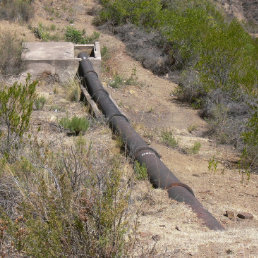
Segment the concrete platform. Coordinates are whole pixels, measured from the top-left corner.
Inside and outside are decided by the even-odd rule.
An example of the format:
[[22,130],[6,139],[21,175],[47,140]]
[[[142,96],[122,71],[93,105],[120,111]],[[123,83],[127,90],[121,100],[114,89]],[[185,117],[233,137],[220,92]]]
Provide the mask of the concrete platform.
[[92,62],[95,70],[101,77],[101,58],[100,47],[99,42],[95,42],[95,44],[77,45],[70,42],[24,42],[23,45],[22,58],[24,66],[24,74],[30,73],[34,79],[35,78],[39,77],[42,73],[46,73],[58,76],[60,82],[65,82],[75,77],[78,69],[80,58],[76,58],[79,52],[87,52],[90,57],[89,58]]

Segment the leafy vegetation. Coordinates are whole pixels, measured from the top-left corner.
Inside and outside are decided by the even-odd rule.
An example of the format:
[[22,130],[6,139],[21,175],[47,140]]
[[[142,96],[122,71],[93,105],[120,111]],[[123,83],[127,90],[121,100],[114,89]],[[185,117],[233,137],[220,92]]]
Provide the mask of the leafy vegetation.
[[28,74],[25,84],[15,82],[13,85],[9,87],[5,85],[0,91],[0,104],[1,108],[0,113],[0,119],[3,131],[1,137],[1,153],[8,157],[13,149],[18,146],[24,134],[28,129],[31,115],[33,108],[33,104],[36,98],[35,90],[36,90],[37,81],[30,82],[30,77]]
[[147,168],[145,164],[143,165],[141,165],[137,160],[134,165],[134,169],[137,181],[138,180],[146,180],[148,177]]
[[46,102],[46,98],[44,96],[40,96],[42,97],[39,97],[35,99],[34,104],[35,110],[42,110]]
[[65,35],[65,39],[70,42],[72,42],[78,44],[83,44],[92,43],[98,39],[100,35],[98,32],[93,32],[93,34],[89,36],[84,35],[86,34],[85,30],[79,30],[71,26],[68,26],[66,29]]
[[37,27],[32,27],[31,29],[33,32],[36,38],[37,38],[43,41],[58,41],[60,40],[60,36],[55,32],[56,28],[54,24],[53,24],[50,26],[49,27],[44,25],[41,23],[39,23]]
[[[181,82],[176,93],[179,99],[190,102],[196,108],[201,108],[203,117],[208,118],[211,122],[211,132],[217,136],[221,142],[234,144],[236,147],[243,148],[244,142],[248,146],[252,143],[246,139],[255,134],[258,124],[250,126],[257,111],[257,71],[258,43],[244,29],[242,25],[235,19],[228,21],[223,14],[211,1],[197,0],[154,0],[146,1],[116,0],[112,1],[102,0],[103,8],[100,12],[98,19],[99,24],[107,22],[115,27],[129,22],[141,28],[145,29],[146,33],[154,31],[161,39],[159,43],[160,49],[164,49],[162,53],[174,62],[168,62],[170,72],[176,69],[182,70]],[[257,159],[254,155],[251,163],[253,166],[257,165]],[[250,151],[253,147],[244,149],[251,155]],[[223,123],[219,122],[223,119]]]
[[162,130],[161,136],[162,142],[168,146],[169,147],[174,148],[178,147],[178,143],[174,136],[173,137],[173,132],[168,130],[164,130],[163,132]]
[[208,167],[209,171],[214,172],[214,174],[217,170],[219,162],[218,161],[215,157],[214,155],[209,161],[208,163]]
[[[35,91],[37,82],[31,82],[29,75],[24,85],[17,82],[10,86],[1,86],[0,97],[0,182],[1,187],[0,194],[0,238],[1,254],[13,257],[22,255],[32,257],[121,257],[126,256],[131,239],[128,224],[128,209],[130,193],[130,181],[125,180],[120,163],[116,157],[112,157],[98,149],[98,157],[101,156],[101,162],[96,162],[94,147],[86,143],[83,137],[76,137],[74,142],[68,146],[62,145],[58,148],[53,149],[51,144],[37,139],[37,134],[25,134],[28,130],[33,107],[37,98]],[[63,126],[76,133],[86,131],[90,123],[86,119],[74,117],[70,120],[63,119]]]
[[128,85],[133,85],[137,83],[137,81],[136,68],[133,68],[131,74],[128,78],[124,78],[118,74],[116,73],[113,78],[109,84],[112,88],[120,88],[121,86]]
[[90,122],[89,124],[89,122],[86,118],[82,118],[75,116],[70,119],[67,117],[62,118],[59,123],[64,129],[68,129],[70,132],[71,133],[76,134],[74,135],[79,135],[80,133],[84,133],[88,130]]
[[127,222],[127,210],[130,193],[127,182],[122,183],[121,178],[122,174],[120,165],[116,158],[110,159],[104,167],[96,166],[95,158],[91,150],[91,146],[87,145],[83,139],[79,138],[70,148],[64,147],[59,151],[54,151],[34,141],[31,146],[32,151],[26,152],[13,163],[1,162],[1,171],[0,178],[1,186],[6,188],[8,194],[0,196],[1,205],[0,214],[0,222],[1,228],[0,243],[9,242],[17,252],[27,256],[36,257],[94,257],[121,257],[127,253],[125,235],[128,231]]
[[191,148],[188,149],[190,150],[186,151],[191,154],[198,154],[200,150],[201,146],[201,143],[199,142],[195,142]]

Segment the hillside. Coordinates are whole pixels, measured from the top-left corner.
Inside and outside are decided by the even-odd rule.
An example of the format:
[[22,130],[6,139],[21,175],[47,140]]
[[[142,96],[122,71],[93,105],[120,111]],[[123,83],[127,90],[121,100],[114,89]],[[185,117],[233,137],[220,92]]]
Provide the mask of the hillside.
[[217,0],[214,2],[217,2],[226,12],[230,17],[235,17],[241,21],[247,24],[246,29],[251,33],[256,37],[257,37],[258,17],[258,2],[255,0],[237,0],[233,1],[225,0]]
[[[58,77],[46,71],[40,76],[36,91],[39,97],[44,97],[45,102],[41,108],[34,107],[31,115],[29,132],[25,134],[19,149],[14,146],[10,155],[6,156],[4,151],[6,134],[4,120],[1,120],[0,211],[0,254],[4,257],[58,257],[62,256],[77,257],[228,257],[258,257],[258,208],[256,204],[258,199],[258,175],[239,168],[238,163],[242,153],[230,144],[222,144],[207,135],[211,125],[199,116],[199,110],[190,105],[179,100],[175,93],[178,86],[174,81],[179,81],[176,73],[159,76],[143,66],[143,62],[132,56],[132,49],[139,50],[133,45],[128,48],[131,38],[141,39],[142,32],[135,29],[126,35],[120,28],[114,28],[115,35],[104,27],[96,27],[93,22],[101,5],[93,0],[36,0],[32,3],[34,15],[27,21],[2,18],[0,22],[0,35],[12,32],[14,38],[26,41],[64,41],[68,26],[74,28],[83,37],[91,38],[99,32],[99,41],[102,48],[102,83],[121,109],[127,116],[135,129],[161,156],[162,160],[179,179],[193,189],[197,198],[215,217],[227,229],[222,232],[213,232],[204,227],[189,207],[168,198],[166,191],[153,188],[146,177],[140,178],[138,169],[134,169],[133,161],[124,155],[120,139],[113,134],[104,120],[96,120],[90,115],[88,107],[79,100],[78,81],[72,80],[63,85]],[[68,116],[86,118],[90,125],[82,136],[75,136],[60,124],[60,120]],[[2,76],[2,90],[4,84],[19,80],[19,74],[12,74],[12,68],[19,62],[14,60],[9,65],[8,76]],[[3,45],[4,37],[0,37],[0,55],[4,55],[7,44]],[[151,57],[156,58],[151,42],[146,48]],[[141,41],[142,46],[152,40],[153,36],[147,35],[146,39]],[[249,16],[256,20],[255,15],[248,13]],[[10,58],[12,51],[5,60]]]
[[258,22],[258,17],[257,6],[258,2],[255,0],[236,0],[234,1],[223,0],[219,1],[216,1],[223,6],[227,13],[228,13],[240,19],[240,20],[244,20],[257,24]]

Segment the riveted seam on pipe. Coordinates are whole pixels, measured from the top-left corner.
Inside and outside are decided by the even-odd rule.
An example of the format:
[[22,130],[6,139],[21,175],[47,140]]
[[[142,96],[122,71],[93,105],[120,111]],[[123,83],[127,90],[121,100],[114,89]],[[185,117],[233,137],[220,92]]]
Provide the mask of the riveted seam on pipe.
[[[98,74],[93,70],[88,70],[90,71],[85,72],[85,74],[92,73],[94,73],[98,78]],[[85,60],[85,59],[84,58],[84,60]]]
[[157,151],[150,147],[146,146],[139,146],[141,147],[137,147],[133,154],[135,158],[138,156],[141,151],[147,151],[140,154],[143,156],[145,153],[145,156],[147,152],[148,154],[150,151],[154,154],[159,158],[161,158],[161,156]]
[[189,191],[194,197],[195,195],[192,189],[187,185],[183,183],[177,182],[175,183],[170,184],[167,188],[166,186],[166,190],[169,190],[174,187],[178,186],[183,187]]
[[120,113],[121,114],[118,113],[116,114],[112,114],[112,115],[108,117],[107,122],[108,123],[110,123],[113,118],[116,117],[123,117],[129,124],[129,122],[128,118],[124,115]]
[[91,98],[94,99],[96,96],[98,92],[104,92],[107,96],[108,98],[109,94],[106,90],[101,88],[102,89],[98,89],[93,92],[95,93],[93,93]]

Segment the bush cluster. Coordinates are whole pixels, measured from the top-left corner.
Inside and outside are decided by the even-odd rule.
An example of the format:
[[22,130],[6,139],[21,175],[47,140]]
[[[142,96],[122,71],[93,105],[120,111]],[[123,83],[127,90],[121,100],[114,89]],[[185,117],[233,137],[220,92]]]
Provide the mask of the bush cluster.
[[[2,256],[15,257],[23,256],[34,257],[122,257],[128,254],[130,238],[128,224],[128,210],[131,182],[123,177],[122,168],[116,157],[110,157],[107,151],[98,150],[99,161],[96,161],[95,152],[92,151],[92,144],[87,145],[83,137],[76,137],[75,143],[68,146],[62,145],[60,149],[53,150],[50,144],[45,145],[44,141],[38,141],[36,136],[24,134],[28,131],[30,119],[35,101],[46,102],[42,97],[38,99],[35,92],[37,81],[31,82],[29,76],[24,84],[15,82],[13,85],[0,87],[0,186],[0,247]],[[87,130],[89,122],[85,119],[74,117],[70,120],[68,118],[63,120],[63,125],[75,133]],[[14,153],[14,149],[20,150]],[[20,145],[21,140],[24,144]]]
[[[23,153],[23,155],[18,157],[15,163],[0,162],[1,173],[0,178],[1,186],[8,190],[6,194],[0,196],[0,224],[1,228],[0,243],[5,248],[2,254],[13,256],[8,251],[15,250],[19,254],[31,257],[121,257],[127,253],[125,235],[128,231],[127,222],[127,211],[130,191],[127,186],[127,182],[123,183],[121,179],[122,175],[119,162],[115,158],[110,160],[104,165],[98,166],[91,150],[92,146],[87,146],[81,138],[71,148],[64,147],[59,151],[51,149],[35,142],[31,143],[32,151]],[[12,247],[8,249],[9,243]]]
[[165,145],[169,147],[174,148],[178,147],[178,142],[174,136],[172,131],[168,130],[164,130],[163,132],[162,130],[161,137],[162,141]]
[[34,109],[37,110],[42,110],[46,102],[46,98],[43,96],[39,96],[41,97],[37,97],[34,102]]
[[49,27],[44,25],[41,23],[39,23],[37,27],[31,27],[32,32],[34,33],[35,37],[43,41],[59,41],[60,39],[59,35],[55,32],[56,28],[54,24],[53,24],[50,26]]
[[62,118],[59,123],[64,129],[68,129],[70,133],[77,135],[78,135],[87,131],[90,123],[89,122],[87,119],[88,118],[82,118],[75,116],[70,119],[67,117]]
[[[225,143],[231,143],[240,148],[249,143],[246,139],[246,133],[257,130],[257,125],[249,126],[257,109],[257,69],[258,43],[244,30],[242,25],[235,19],[228,21],[220,10],[211,1],[199,0],[152,0],[148,1],[116,0],[112,1],[102,0],[103,8],[100,12],[98,20],[99,24],[106,22],[115,26],[130,23],[149,32],[155,32],[163,39],[160,43],[160,48],[165,50],[162,53],[174,61],[169,63],[171,72],[176,69],[182,71],[181,82],[177,94],[181,100],[190,102],[194,107],[203,109],[203,117],[211,119],[211,132],[215,133]],[[223,123],[217,131],[217,126],[223,118]],[[144,40],[137,45],[147,44]],[[124,38],[131,37],[129,32]],[[132,48],[137,48],[135,41]]]
[[15,82],[12,86],[4,86],[0,91],[0,118],[2,133],[0,148],[0,154],[2,154],[8,158],[13,150],[18,146],[24,134],[28,130],[31,114],[32,114],[34,101],[36,100],[36,94],[35,92],[37,84],[37,81],[31,82],[29,74],[24,84]]
[[85,44],[92,43],[98,39],[100,35],[98,32],[93,32],[93,34],[89,36],[86,36],[86,34],[85,30],[79,30],[71,26],[69,26],[66,28],[65,37],[66,41],[75,43],[76,44]]

